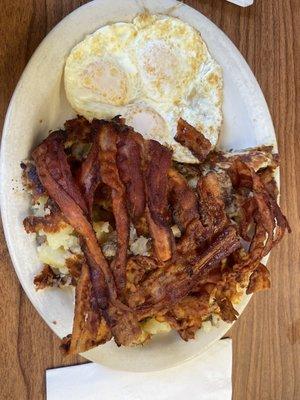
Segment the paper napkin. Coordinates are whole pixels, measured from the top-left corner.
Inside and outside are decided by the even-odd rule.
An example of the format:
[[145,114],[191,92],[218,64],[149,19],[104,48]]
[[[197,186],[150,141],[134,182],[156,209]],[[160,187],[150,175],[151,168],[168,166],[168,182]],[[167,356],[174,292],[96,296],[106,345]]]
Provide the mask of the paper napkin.
[[239,5],[243,7],[249,6],[249,5],[253,4],[253,0],[226,0],[228,1],[235,4]]
[[232,356],[232,345],[230,339],[225,339],[217,342],[203,354],[179,366],[158,372],[142,373],[124,372],[112,370],[97,364],[91,363],[75,366],[46,370],[46,382],[47,400],[63,400],[67,399],[78,400],[177,400],[187,399],[204,400],[231,400],[232,389],[231,384]]

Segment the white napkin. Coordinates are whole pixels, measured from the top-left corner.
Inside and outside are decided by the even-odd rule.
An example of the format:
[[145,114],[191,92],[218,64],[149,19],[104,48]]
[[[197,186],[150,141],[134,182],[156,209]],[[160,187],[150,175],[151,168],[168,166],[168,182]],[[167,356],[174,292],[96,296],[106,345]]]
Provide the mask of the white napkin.
[[232,355],[232,345],[230,339],[224,339],[217,342],[202,355],[177,367],[158,372],[144,373],[122,372],[109,369],[94,363],[90,363],[76,366],[46,370],[46,380],[47,400],[64,400],[68,399],[77,400],[176,400],[188,399],[207,400],[230,400],[232,392],[231,383]]
[[243,7],[245,7],[253,4],[253,0],[226,0],[228,1],[235,4],[239,5]]

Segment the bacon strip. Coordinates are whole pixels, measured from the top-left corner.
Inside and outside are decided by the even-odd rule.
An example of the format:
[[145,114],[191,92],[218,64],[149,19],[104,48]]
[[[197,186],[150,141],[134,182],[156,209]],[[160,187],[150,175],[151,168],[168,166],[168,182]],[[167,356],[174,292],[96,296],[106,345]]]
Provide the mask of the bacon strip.
[[131,307],[137,307],[137,312],[140,312],[143,316],[175,303],[186,296],[193,287],[197,286],[222,259],[226,257],[240,247],[240,242],[233,227],[227,227],[218,237],[200,256],[195,257],[192,263],[185,264],[184,259],[166,268],[161,268],[154,272],[145,280],[137,291],[129,296],[128,302]]
[[[269,253],[272,248],[282,237],[287,229],[290,233],[289,225],[285,217],[282,213],[278,205],[274,196],[275,192],[266,185],[259,175],[255,173],[254,169],[238,158],[232,160],[232,163],[228,170],[234,189],[239,193],[242,213],[241,220],[239,224],[242,236],[246,240],[250,242],[249,252],[242,254],[237,253],[237,261],[233,268],[237,276],[244,276],[248,277],[251,273],[250,281],[247,289],[247,293],[266,288],[270,285],[268,272],[260,262],[263,257]],[[248,233],[251,227],[255,229],[252,239]]]
[[117,158],[117,164],[120,177],[126,188],[126,192],[128,204],[128,208],[131,219],[135,224],[144,215],[146,199],[145,198],[145,190],[143,176],[142,165],[141,148],[137,141],[131,136],[133,135],[121,134],[117,146],[118,147]]
[[173,217],[176,223],[183,232],[183,234],[176,247],[177,251],[182,254],[188,254],[198,249],[198,252],[204,244],[207,237],[207,230],[202,224],[198,208],[198,201],[195,193],[188,185],[184,177],[174,169],[170,169],[168,175],[169,175],[170,199],[173,209]]
[[118,136],[114,125],[107,123],[102,126],[99,131],[98,141],[100,150],[99,154],[100,166],[100,172],[101,178],[104,184],[111,188],[112,206],[116,224],[118,247],[117,254],[111,265],[119,294],[125,288],[126,280],[126,270],[127,252],[129,237],[129,219],[127,214],[126,203],[125,188],[120,178],[116,163],[117,153],[117,146]]
[[66,130],[66,141],[69,142],[92,142],[92,135],[93,137],[92,127],[89,121],[83,117],[81,116],[77,116],[76,118],[69,120],[66,121],[64,125]]
[[222,196],[222,192],[220,184],[219,185],[217,174],[214,172],[210,172],[205,176],[200,178],[197,185],[197,188],[199,196],[200,212],[203,224],[207,227],[209,232],[211,237],[219,233],[227,226],[229,222],[225,210],[225,205]]
[[264,186],[270,195],[276,200],[278,197],[279,193],[275,178],[274,177],[274,171],[271,166],[266,168],[258,172],[259,177]]
[[[107,297],[102,297],[103,302],[101,305],[101,312],[109,326],[117,344],[126,346],[136,341],[141,334],[141,329],[135,316],[128,309],[124,308],[124,305],[117,300],[113,302],[107,302]],[[91,280],[94,283],[92,287],[91,298],[91,303],[94,309],[97,309],[97,303],[100,293],[105,293],[106,289],[103,285],[103,279],[101,279],[101,274],[94,262],[88,251],[84,250],[88,262]]]
[[75,300],[75,308],[72,335],[64,339],[62,346],[65,353],[70,354],[75,354],[86,351],[91,348],[104,343],[111,339],[111,333],[107,324],[99,312],[94,309],[91,301],[92,293],[92,287],[90,279],[89,269],[87,265],[83,263],[81,276],[76,287]]
[[253,193],[253,200],[254,206],[252,205],[251,210],[253,214],[252,219],[247,216],[250,225],[253,220],[260,228],[260,236],[262,236],[262,230],[264,229],[267,240],[264,246],[261,257],[262,257],[269,253],[272,247],[280,241],[286,230],[291,231],[287,220],[280,209],[275,199],[265,186],[259,176],[254,171],[254,170],[242,161],[236,158],[233,163],[228,172],[229,172],[233,185],[237,189],[241,188],[250,189]]
[[223,169],[229,168],[235,160],[241,161],[251,168],[256,172],[260,170],[268,167],[274,169],[279,166],[279,157],[277,153],[272,153],[273,147],[271,146],[263,146],[258,148],[252,148],[239,152],[233,152],[225,153],[214,151],[209,154],[208,161],[212,166],[217,165]]
[[192,255],[195,251],[198,252],[202,250],[206,242],[206,241],[210,234],[209,230],[205,227],[203,225],[200,218],[191,221],[187,228],[185,232],[177,244],[176,249],[178,253],[188,256]]
[[[57,131],[50,134],[44,141],[33,153],[33,157],[36,162],[35,155],[41,154],[45,159],[46,168],[50,171],[52,177],[57,183],[72,199],[82,210],[85,213],[87,213],[87,206],[73,178],[64,150],[63,144],[65,139],[65,135],[63,131]],[[38,174],[40,174],[39,168],[37,164]],[[42,184],[44,183],[40,177]],[[46,153],[49,152],[49,157]]]
[[177,129],[177,134],[176,132],[175,140],[181,144],[186,147],[197,157],[200,162],[203,162],[212,148],[210,141],[200,132],[181,118],[180,118],[178,122]]
[[89,270],[89,274],[92,284],[92,288],[91,303],[95,310],[98,307],[103,311],[108,308],[109,300],[109,294],[107,290],[107,287],[102,270],[99,267],[93,253],[88,246],[86,242],[82,239],[81,247],[85,256],[86,260]]
[[183,231],[185,231],[190,223],[194,220],[200,217],[198,209],[198,202],[195,194],[191,188],[188,185],[185,178],[178,172],[173,168],[168,171],[170,194],[169,192],[170,200],[173,210],[173,217],[175,222],[179,227]]
[[93,143],[88,155],[84,162],[81,165],[77,178],[78,183],[87,205],[89,211],[89,215],[93,214],[92,213],[92,209],[94,200],[94,196],[95,192],[101,181],[100,175],[99,164],[99,159],[98,157],[99,153],[99,149],[97,139]]
[[[36,165],[40,180],[52,199],[56,202],[67,220],[81,236],[94,261],[95,267],[98,271],[100,277],[103,274],[111,298],[116,300],[116,290],[113,277],[106,261],[99,246],[94,232],[85,215],[85,210],[87,213],[87,207],[80,207],[83,201],[72,177],[63,148],[63,142],[61,136],[56,133],[53,133],[33,151],[32,155]],[[103,302],[103,294],[98,292],[97,298],[100,308]],[[98,284],[92,280],[92,283]]]
[[167,173],[171,166],[171,152],[157,142],[152,140],[150,140],[148,144],[148,159],[147,168],[145,176],[146,192],[147,201],[146,214],[150,233],[153,240],[155,252],[159,260],[164,261],[171,259],[173,250],[175,245],[174,237],[170,228],[165,222],[168,215],[168,178]]
[[[117,293],[113,276],[99,246],[94,232],[83,211],[77,203],[72,199],[68,193],[68,188],[76,184],[72,180],[67,181],[60,173],[59,166],[65,163],[57,157],[58,153],[61,158],[66,156],[63,151],[58,151],[58,145],[52,146],[52,141],[56,143],[57,136],[51,134],[48,139],[35,149],[33,153],[33,157],[36,163],[38,173],[41,181],[51,197],[57,203],[67,220],[81,236],[82,247],[89,269],[89,274],[92,286],[91,295],[91,305],[94,310],[101,312],[111,329],[117,343],[125,345],[137,339],[141,332],[136,319],[126,306],[121,303],[117,298]],[[56,179],[53,178],[51,169],[49,169],[49,165],[54,168]],[[64,184],[65,190],[56,180]],[[62,140],[59,144],[63,147]],[[73,187],[71,194],[75,191]]]

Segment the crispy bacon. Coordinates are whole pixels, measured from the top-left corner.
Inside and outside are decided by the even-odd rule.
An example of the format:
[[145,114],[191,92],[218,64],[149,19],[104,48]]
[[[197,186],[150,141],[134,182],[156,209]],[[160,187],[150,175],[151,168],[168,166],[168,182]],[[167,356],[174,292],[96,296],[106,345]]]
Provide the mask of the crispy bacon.
[[[66,219],[81,236],[94,261],[100,276],[103,272],[111,299],[116,299],[116,290],[113,277],[106,261],[100,249],[94,232],[85,215],[84,209],[88,210],[80,196],[80,192],[75,184],[66,160],[66,156],[63,150],[63,143],[61,135],[53,132],[46,140],[35,149],[32,155],[36,165],[40,180],[53,200],[57,203]],[[101,307],[102,300],[100,296],[99,301],[99,306]]]
[[261,238],[263,235],[262,231],[265,230],[265,238],[267,239],[262,252],[262,257],[269,253],[272,247],[281,240],[286,230],[290,232],[290,228],[286,218],[282,213],[273,195],[269,193],[268,189],[264,185],[258,174],[256,174],[252,168],[247,166],[243,161],[236,159],[233,163],[229,170],[233,185],[236,188],[245,188],[250,190],[253,192],[254,204],[251,208],[252,215],[246,217],[251,224],[251,217],[258,227]]
[[108,322],[114,337],[115,342],[119,346],[128,346],[138,342],[140,337],[142,336],[142,331],[137,319],[136,315],[132,312],[127,310],[123,310],[119,307],[112,304],[110,304],[108,309],[109,310],[105,311],[106,319]]
[[239,226],[239,232],[242,238],[247,242],[251,242],[250,232],[251,224],[253,224],[253,215],[257,208],[256,203],[255,197],[251,197],[245,200],[245,197],[240,197],[242,198],[238,198],[239,204],[240,215]]
[[174,169],[170,169],[169,172],[170,201],[173,208],[173,217],[175,222],[183,232],[183,234],[176,247],[177,251],[182,254],[187,254],[191,253],[196,249],[200,250],[204,244],[207,237],[208,232],[203,225],[198,210],[198,201],[195,193],[188,185],[184,177]]
[[[98,244],[95,234],[82,209],[68,193],[70,187],[71,194],[77,191],[72,186],[76,184],[70,179],[66,179],[70,176],[64,169],[60,174],[60,166],[64,165],[64,161],[56,157],[58,153],[62,159],[64,153],[59,151],[58,145],[54,146],[48,145],[52,139],[55,143],[58,137],[50,134],[49,138],[34,150],[33,155],[41,181],[51,197],[58,205],[68,221],[81,236],[81,245],[87,261],[92,288],[91,303],[94,310],[101,311],[111,330],[117,343],[126,345],[130,340],[134,341],[140,333],[140,329],[135,318],[132,314],[117,298],[117,294],[114,279],[107,263]],[[52,169],[48,169],[49,164],[55,170],[55,180],[52,175]],[[64,182],[62,186],[57,182]],[[64,143],[60,141],[61,147]]]
[[[94,309],[100,309],[96,307],[100,305],[102,315],[108,324],[110,329],[117,344],[126,346],[138,340],[138,339],[141,334],[141,329],[135,315],[118,300],[111,302],[107,302],[107,296],[105,296],[106,290],[103,280],[101,276],[101,272],[94,263],[93,258],[89,256],[89,251],[83,249],[87,259],[92,284],[91,303]],[[99,303],[99,299],[102,299],[102,303]]]
[[217,303],[220,308],[220,312],[221,318],[226,322],[230,322],[228,323],[235,321],[237,318],[238,313],[234,308],[231,302],[228,298],[224,297],[225,298],[217,299]]
[[148,158],[147,169],[145,177],[147,205],[146,210],[146,215],[149,226],[150,233],[153,239],[155,252],[159,260],[164,261],[171,259],[174,247],[175,246],[174,237],[170,228],[166,223],[166,219],[168,216],[168,179],[167,174],[171,166],[171,152],[157,142],[152,140],[150,140],[148,144]]
[[100,172],[101,178],[104,184],[111,188],[112,206],[116,224],[118,247],[117,254],[111,265],[116,282],[117,288],[120,292],[125,288],[126,278],[126,268],[127,252],[129,237],[129,220],[126,207],[126,203],[125,188],[120,178],[116,163],[117,151],[117,145],[118,137],[117,132],[113,124],[104,124],[100,129],[98,138],[100,151],[99,153],[100,167]]
[[213,166],[217,165],[222,168],[225,169],[229,168],[235,160],[241,161],[256,172],[263,169],[267,168],[276,169],[279,165],[279,157],[277,153],[273,153],[273,146],[263,146],[258,148],[251,148],[245,151],[224,153],[216,151],[212,151],[209,155],[207,161]]
[[264,186],[270,195],[276,200],[278,197],[279,193],[278,188],[276,182],[274,178],[274,170],[270,167],[268,167],[258,172],[259,177]]
[[149,140],[147,150],[148,151],[147,158],[147,167],[145,179],[146,181],[147,195],[147,199],[149,207],[153,213],[158,215],[160,218],[168,220],[169,219],[168,200],[168,172],[171,167],[171,163],[172,153],[167,149],[154,140]]
[[142,166],[141,148],[138,142],[132,135],[126,134],[122,134],[118,141],[117,164],[120,177],[126,188],[127,201],[129,213],[131,218],[134,223],[137,223],[144,214],[145,210],[145,191]]
[[200,162],[203,162],[212,148],[210,141],[200,132],[181,118],[180,118],[178,122],[177,129],[177,134],[176,132],[175,140],[181,144],[186,147],[197,157]]
[[195,250],[198,252],[202,250],[210,234],[209,230],[203,226],[201,219],[195,219],[190,222],[185,232],[177,244],[176,249],[179,254],[183,254],[188,255],[193,254]]
[[254,270],[250,276],[249,283],[246,292],[248,294],[267,289],[271,288],[270,287],[270,274],[268,270],[264,265],[260,263],[256,269]]
[[86,159],[82,163],[77,176],[77,181],[87,205],[90,215],[92,214],[92,210],[93,206],[95,192],[101,181],[100,177],[99,154],[99,150],[98,141],[94,140],[93,144],[90,150]]
[[195,338],[195,334],[202,324],[202,322],[209,313],[210,309],[209,304],[209,295],[204,293],[200,296],[196,297],[192,296],[188,296],[181,301],[177,304],[176,304],[162,317],[160,319],[169,323],[171,327],[177,331],[183,340],[187,341]]
[[140,284],[149,273],[150,272],[156,270],[160,266],[154,258],[146,256],[142,256],[138,255],[139,256],[133,256],[128,260],[126,269],[127,275],[127,281],[128,285],[132,285],[136,286]]
[[128,301],[131,307],[135,307],[143,313],[151,312],[164,306],[174,304],[187,295],[191,289],[197,285],[201,280],[205,278],[214,267],[224,258],[240,247],[240,242],[233,227],[228,227],[200,256],[196,256],[194,260],[185,264],[183,260],[179,260],[176,264],[172,264],[167,268],[163,268],[153,272],[143,283],[137,291],[129,297]]
[[45,187],[40,173],[41,167],[36,160],[37,157],[39,162],[42,157],[45,162],[44,169],[51,171],[51,176],[64,191],[68,193],[68,195],[81,209],[86,214],[88,210],[85,202],[83,199],[79,189],[75,183],[64,150],[63,144],[65,139],[65,135],[64,131],[57,131],[52,133],[44,140],[42,144],[35,149],[33,153],[33,158],[36,162],[36,165],[40,180]]
[[106,322],[97,309],[96,311],[91,301],[91,297],[92,288],[88,266],[85,263],[82,268],[82,272],[76,288],[75,299],[75,308],[73,326],[73,333],[64,339],[62,346],[63,349],[66,354],[75,354],[89,350],[91,348],[104,343],[111,339],[111,332]]
[[196,196],[194,192],[188,185],[184,177],[178,172],[173,168],[168,171],[169,182],[169,186],[170,192],[169,191],[170,200],[173,210],[173,217],[175,222],[179,227],[183,231],[185,231],[190,223],[195,219],[199,219],[198,202]]
[[[273,173],[279,162],[278,157],[267,147],[237,154],[210,153],[210,143],[198,132],[183,120],[178,123],[177,140],[191,149],[204,163],[194,166],[171,163],[171,152],[153,140],[147,141],[117,118],[110,122],[94,120],[92,124],[82,118],[67,122],[67,133],[60,131],[52,133],[33,153],[36,169],[34,181],[60,210],[56,211],[51,204],[51,215],[44,217],[29,217],[23,222],[27,232],[54,232],[67,222],[72,225],[79,237],[84,256],[67,262],[72,282],[76,287],[76,298],[73,333],[64,339],[62,346],[67,354],[84,351],[108,340],[113,336],[118,345],[129,345],[142,342],[145,338],[138,322],[147,317],[155,317],[158,321],[167,322],[186,340],[193,338],[202,321],[217,312],[224,321],[233,322],[238,315],[232,304],[240,298],[243,287],[250,293],[270,287],[269,272],[261,263],[262,259],[290,228],[276,201],[277,191]],[[103,255],[91,223],[94,196],[97,210],[94,206],[93,219],[108,221],[117,230],[118,252],[110,267]],[[129,216],[139,234],[151,235],[154,255],[150,257],[142,256],[128,257]],[[65,283],[47,265],[35,281],[38,288]],[[82,156],[76,159],[77,182],[73,177],[69,163],[73,162],[69,146],[82,147]],[[176,242],[170,228],[175,222],[183,235]],[[240,236],[248,243],[241,249]],[[101,178],[101,191],[96,191]],[[89,153],[86,157],[89,144],[93,143]]]
[[200,212],[203,224],[207,228],[210,233],[210,236],[214,236],[223,230],[227,226],[229,222],[225,210],[225,204],[223,199],[222,190],[218,180],[218,175],[214,172],[210,172],[205,176],[200,178],[198,182],[197,188],[199,196]]
[[89,122],[88,120],[81,116],[79,116],[75,118],[70,120],[67,120],[64,125],[66,129],[66,141],[69,142],[92,142],[93,140],[93,133],[92,126]]
[[[95,258],[94,253],[94,248],[92,251],[84,240],[82,240],[81,247],[85,255],[87,266],[88,264],[90,278],[92,285],[91,300],[92,306],[93,304],[94,309],[99,309],[103,311],[108,308],[109,300],[109,294],[107,288],[107,286],[104,275]],[[114,297],[114,301],[116,299],[116,295],[117,294],[113,293]]]

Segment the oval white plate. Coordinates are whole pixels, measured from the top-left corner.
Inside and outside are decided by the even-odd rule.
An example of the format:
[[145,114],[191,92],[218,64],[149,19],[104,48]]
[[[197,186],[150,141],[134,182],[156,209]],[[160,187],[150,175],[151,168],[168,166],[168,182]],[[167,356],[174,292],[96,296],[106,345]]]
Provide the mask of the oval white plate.
[[[179,17],[200,31],[212,54],[224,69],[224,125],[220,143],[221,147],[227,149],[238,149],[265,144],[276,144],[274,130],[267,106],[259,86],[247,64],[239,52],[227,37],[212,22],[195,10],[173,0],[100,0],[86,4],[69,15],[56,26],[43,41],[29,62],[19,82],[12,99],[7,114],[3,134],[1,154],[1,208],[5,233],[11,257],[17,274],[26,293],[37,310],[46,322],[57,335],[62,337],[71,332],[73,313],[73,290],[52,289],[36,292],[33,283],[33,277],[40,268],[36,252],[35,238],[25,234],[22,223],[23,219],[28,213],[29,199],[22,189],[21,179],[20,161],[28,157],[32,148],[46,136],[48,131],[60,127],[66,119],[75,115],[66,101],[62,80],[63,69],[66,58],[72,47],[86,36],[101,26],[111,22],[124,21],[131,21],[136,14],[147,9],[152,13],[161,13]],[[85,353],[86,358],[116,369],[132,371],[145,371],[158,370],[174,366],[200,354],[216,340],[222,337],[231,325],[221,322],[218,328],[214,328],[209,332],[199,331],[196,339],[186,343],[172,333],[155,337],[151,343],[144,347],[134,348],[119,348],[112,342]],[[249,300],[246,295],[238,308],[241,313]]]

